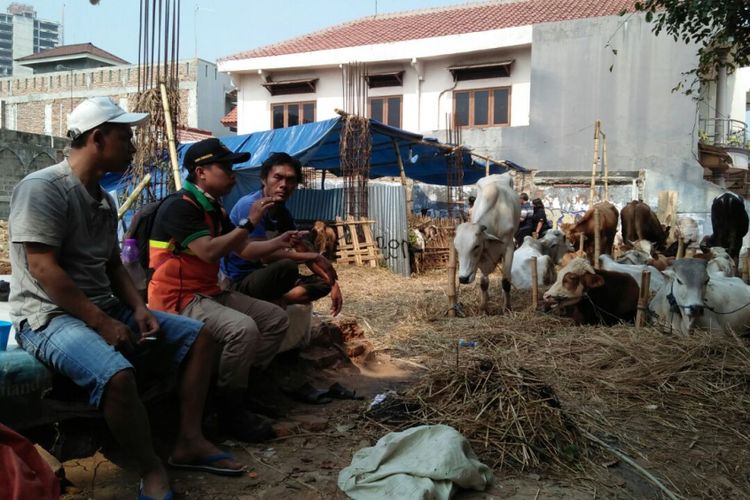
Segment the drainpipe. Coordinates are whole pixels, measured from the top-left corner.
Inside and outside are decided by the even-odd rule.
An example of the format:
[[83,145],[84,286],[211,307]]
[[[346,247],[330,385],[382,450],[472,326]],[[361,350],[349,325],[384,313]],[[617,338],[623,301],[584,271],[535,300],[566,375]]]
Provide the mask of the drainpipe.
[[416,130],[421,132],[421,85],[424,77],[423,74],[423,64],[414,57],[411,61],[411,65],[414,69],[417,77],[415,88],[416,97],[417,103],[417,125]]
[[715,134],[715,144],[726,144],[730,113],[729,108],[727,86],[727,58],[729,49],[721,49],[720,62],[717,74],[716,99],[715,118],[716,127]]

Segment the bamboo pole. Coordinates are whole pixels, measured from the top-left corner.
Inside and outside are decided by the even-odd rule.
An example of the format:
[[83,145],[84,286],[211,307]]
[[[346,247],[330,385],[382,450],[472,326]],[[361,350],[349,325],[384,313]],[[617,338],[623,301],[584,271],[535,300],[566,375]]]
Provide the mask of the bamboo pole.
[[531,281],[532,291],[531,306],[532,310],[536,310],[538,303],[538,278],[537,257],[532,255],[531,260]]
[[599,270],[600,266],[599,258],[601,251],[601,246],[600,223],[600,214],[599,210],[595,206],[594,211],[594,268]]
[[600,121],[596,119],[594,129],[594,150],[592,168],[591,180],[590,195],[589,204],[592,205],[594,204],[595,189],[596,172],[599,160],[598,153],[599,155],[599,143]]
[[449,282],[448,285],[448,303],[449,307],[448,314],[449,317],[455,317],[456,315],[457,294],[456,283],[456,251],[452,243],[450,243],[449,248],[448,275]]
[[176,148],[174,131],[172,125],[172,120],[168,100],[168,96],[166,86],[163,82],[160,86],[163,108],[165,116],[165,121],[168,140],[170,160],[176,190],[180,190],[182,186],[181,178],[179,168],[177,152]]
[[118,219],[122,219],[123,216],[145,188],[150,182],[151,178],[151,174],[149,172],[134,189],[118,210]]
[[681,236],[678,239],[678,247],[677,251],[676,258],[679,259],[685,258],[685,247],[684,240]]
[[644,269],[641,276],[640,289],[635,325],[637,328],[641,328],[645,325],[646,313],[650,296],[650,272]]
[[395,138],[393,138],[392,143],[395,151],[396,157],[400,172],[400,177],[401,183],[405,191],[406,202],[407,216],[408,217],[412,214],[413,210],[413,195],[412,190],[408,187],[407,183],[407,179],[405,174],[405,170],[400,151],[398,144]]

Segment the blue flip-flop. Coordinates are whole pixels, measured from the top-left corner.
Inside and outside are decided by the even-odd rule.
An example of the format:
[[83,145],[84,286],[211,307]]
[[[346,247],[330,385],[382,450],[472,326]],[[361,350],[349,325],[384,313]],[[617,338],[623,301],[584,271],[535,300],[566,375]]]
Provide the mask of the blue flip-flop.
[[227,459],[235,460],[233,456],[228,453],[221,453],[212,455],[187,463],[178,463],[173,461],[171,457],[167,460],[168,465],[173,468],[183,470],[200,471],[207,472],[219,475],[232,476],[238,476],[245,473],[244,467],[240,469],[233,469],[214,465],[219,461]]
[[[139,489],[138,500],[157,500],[152,497],[143,494],[143,480],[141,480],[140,483]],[[162,497],[162,500],[173,500],[174,496],[174,495],[171,489]]]

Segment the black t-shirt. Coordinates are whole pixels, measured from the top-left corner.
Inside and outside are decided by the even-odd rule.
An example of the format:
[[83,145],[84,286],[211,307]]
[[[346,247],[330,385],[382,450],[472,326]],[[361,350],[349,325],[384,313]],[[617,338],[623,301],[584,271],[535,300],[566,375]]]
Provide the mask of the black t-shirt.
[[[158,209],[151,235],[151,239],[159,241],[168,241],[174,239],[181,248],[187,248],[190,242],[204,236],[212,236],[206,217],[207,212],[210,216],[216,230],[214,236],[226,234],[236,228],[218,202],[212,201],[205,197],[199,199],[191,193],[184,190],[170,196]],[[191,201],[184,199],[185,194]]]
[[546,213],[544,208],[535,208],[531,218],[532,222],[532,226],[535,231],[538,223],[541,221],[543,222],[541,230],[549,229],[550,225],[549,221],[547,220]]

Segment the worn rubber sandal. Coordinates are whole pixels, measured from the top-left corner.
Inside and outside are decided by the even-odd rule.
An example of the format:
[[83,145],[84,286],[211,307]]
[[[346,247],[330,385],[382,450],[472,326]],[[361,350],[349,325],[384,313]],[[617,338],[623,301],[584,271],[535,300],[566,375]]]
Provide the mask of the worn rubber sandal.
[[[142,478],[140,482],[139,489],[138,500],[156,500],[152,497],[143,494],[143,481]],[[169,490],[162,498],[162,500],[173,500],[174,496],[173,491]]]
[[238,476],[245,473],[245,468],[235,469],[214,465],[219,461],[227,459],[235,460],[233,456],[227,453],[218,453],[220,454],[211,455],[195,461],[187,463],[178,463],[173,461],[171,457],[167,460],[168,465],[173,468],[183,470],[199,471],[211,473],[219,475],[230,476]]
[[292,391],[288,391],[287,394],[294,399],[309,404],[326,404],[332,402],[332,399],[328,395],[329,391],[316,388],[308,383],[306,383]]
[[327,395],[333,398],[339,399],[354,400],[360,400],[365,399],[361,396],[357,396],[355,391],[351,390],[336,382],[330,386]]

